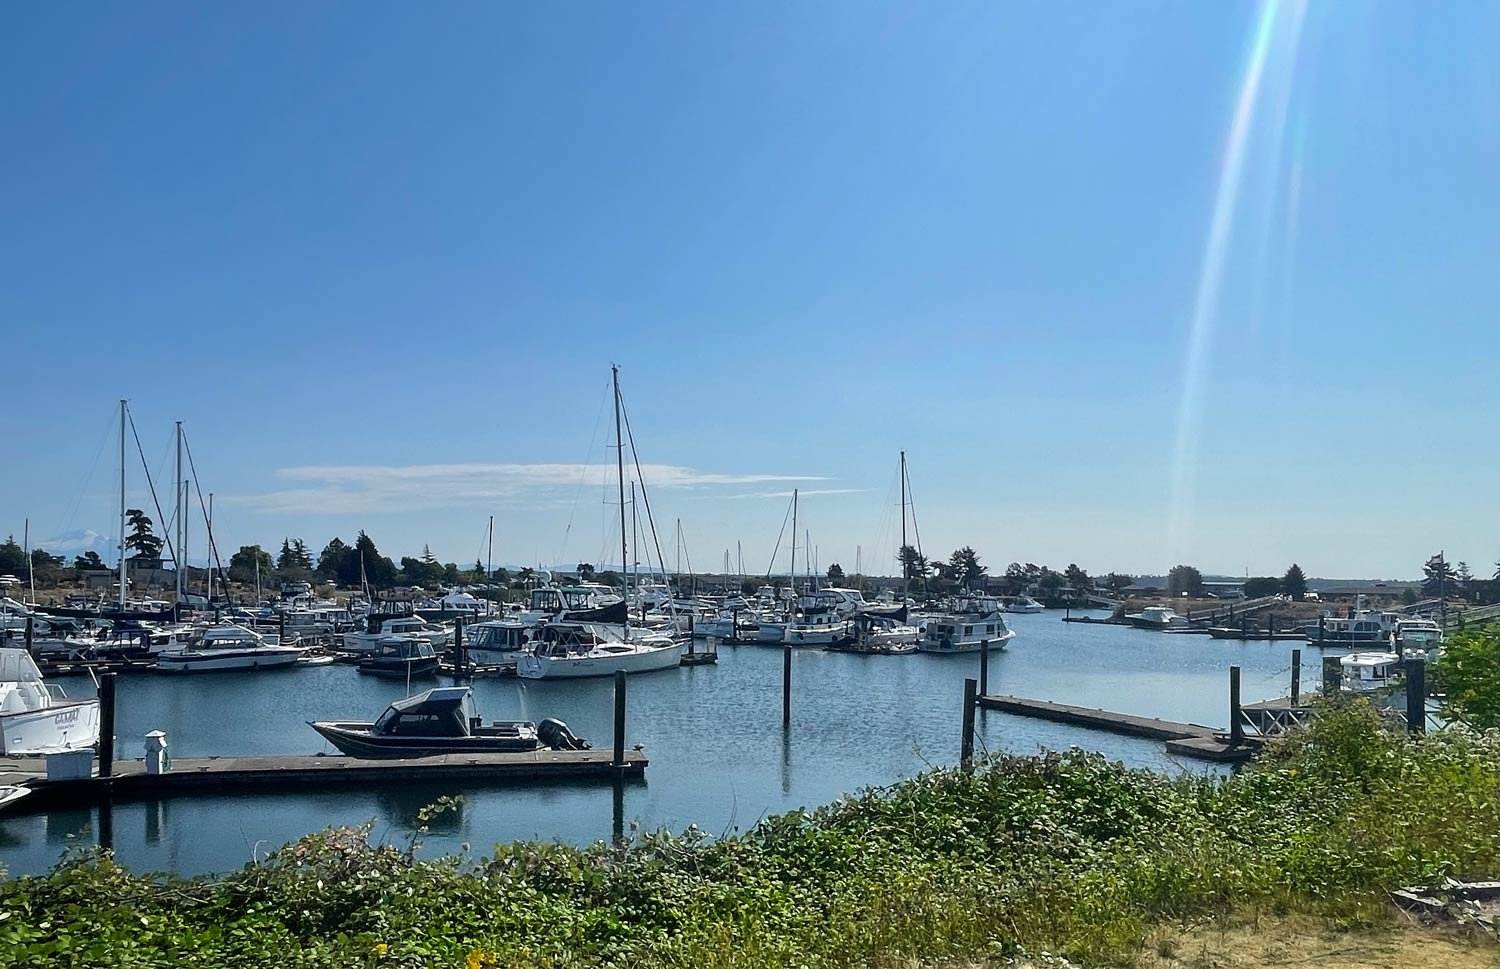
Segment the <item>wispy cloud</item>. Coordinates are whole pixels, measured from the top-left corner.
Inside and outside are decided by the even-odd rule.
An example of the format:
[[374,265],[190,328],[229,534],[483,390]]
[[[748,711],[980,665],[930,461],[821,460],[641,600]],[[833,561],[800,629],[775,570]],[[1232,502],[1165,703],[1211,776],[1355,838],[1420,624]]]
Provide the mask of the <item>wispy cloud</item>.
[[[277,477],[293,486],[259,495],[226,496],[224,501],[258,512],[335,514],[402,511],[471,504],[549,505],[567,501],[567,495],[581,488],[600,487],[615,480],[616,470],[614,464],[434,464],[395,466],[362,465],[290,467],[277,470]],[[665,464],[643,464],[639,470],[646,486],[656,489],[690,489],[828,481],[825,476],[764,473],[723,473]],[[737,495],[728,497],[775,497],[782,492],[768,492],[763,495]],[[823,493],[843,493],[846,489],[828,489]]]
[[[792,498],[793,490],[767,491],[751,492],[711,497],[729,499],[756,499],[779,498]],[[834,495],[864,493],[870,490],[865,488],[827,488],[825,489],[800,489],[800,496]]]

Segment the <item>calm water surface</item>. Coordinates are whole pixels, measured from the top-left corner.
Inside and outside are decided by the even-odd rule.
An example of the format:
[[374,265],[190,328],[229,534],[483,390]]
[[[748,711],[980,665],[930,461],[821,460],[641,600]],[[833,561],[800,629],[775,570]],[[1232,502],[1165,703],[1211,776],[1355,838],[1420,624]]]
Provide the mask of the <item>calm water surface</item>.
[[[482,853],[498,842],[534,837],[584,843],[609,837],[616,824],[681,829],[692,823],[714,834],[748,826],[764,815],[826,802],[869,785],[881,785],[957,759],[963,678],[977,675],[978,655],[873,657],[803,651],[794,655],[793,720],[789,736],[781,730],[781,651],[751,646],[721,649],[718,666],[679,669],[629,679],[628,735],[651,759],[646,782],[626,786],[618,803],[609,783],[474,789],[440,785],[317,794],[200,797],[117,805],[112,812],[117,857],[135,869],[197,873],[231,868],[312,830],[374,819],[377,833],[403,841],[419,808],[443,793],[464,793],[462,809],[436,823],[425,841],[431,853],[452,852],[465,843]],[[1320,677],[1318,650],[1294,642],[1240,643],[1103,625],[1067,624],[1052,612],[1008,617],[1017,634],[1006,653],[991,656],[990,691],[1217,726],[1227,724],[1227,669],[1240,664],[1245,703],[1286,694],[1292,647],[1303,646],[1303,683],[1313,687]],[[370,719],[405,692],[405,685],[359,675],[352,667],[339,665],[257,674],[208,674],[184,678],[140,674],[120,679],[116,757],[139,758],[145,732],[164,729],[175,757],[333,752],[304,722],[315,719]],[[596,746],[609,746],[612,726],[612,684],[609,680],[533,681],[479,680],[474,685],[479,712],[488,719],[560,718]],[[1204,773],[1210,766],[1167,756],[1160,744],[994,713],[980,713],[978,728],[980,749],[1025,753],[1078,745],[1135,766]],[[95,838],[94,810],[11,815],[0,821],[0,865],[13,874],[46,870],[70,844]],[[87,680],[60,680],[71,694],[87,692]]]

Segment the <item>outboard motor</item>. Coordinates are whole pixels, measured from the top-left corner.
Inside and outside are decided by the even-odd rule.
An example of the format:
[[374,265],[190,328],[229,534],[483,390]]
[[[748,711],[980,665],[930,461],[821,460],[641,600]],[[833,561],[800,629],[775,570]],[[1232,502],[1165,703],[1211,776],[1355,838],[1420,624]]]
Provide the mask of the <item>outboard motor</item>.
[[590,749],[590,745],[584,740],[575,736],[564,722],[553,718],[541,720],[537,725],[537,732],[538,738],[546,747],[563,750],[583,750]]

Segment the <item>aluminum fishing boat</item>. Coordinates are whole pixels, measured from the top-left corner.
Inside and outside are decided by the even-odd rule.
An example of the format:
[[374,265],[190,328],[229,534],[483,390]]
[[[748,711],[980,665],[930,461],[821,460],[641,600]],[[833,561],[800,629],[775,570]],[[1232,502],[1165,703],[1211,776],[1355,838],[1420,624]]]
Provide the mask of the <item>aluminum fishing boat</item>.
[[544,720],[539,724],[528,721],[495,721],[486,725],[476,713],[470,687],[440,687],[394,702],[375,722],[314,721],[308,724],[343,753],[364,759],[389,759],[472,753],[525,752],[543,749],[587,749],[587,743],[573,735],[562,721]]

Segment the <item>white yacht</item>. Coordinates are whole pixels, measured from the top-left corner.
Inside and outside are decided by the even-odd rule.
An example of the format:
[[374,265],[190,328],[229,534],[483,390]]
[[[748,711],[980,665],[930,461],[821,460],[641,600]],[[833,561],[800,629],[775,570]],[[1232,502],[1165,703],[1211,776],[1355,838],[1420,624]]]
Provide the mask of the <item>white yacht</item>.
[[58,687],[45,684],[39,670],[30,655],[22,648],[0,648],[0,754],[9,755],[54,753],[86,748],[97,743],[99,731],[99,704],[97,699],[69,700]]
[[440,624],[430,622],[418,616],[379,617],[377,613],[369,620],[381,619],[373,631],[348,632],[343,635],[341,642],[345,651],[359,653],[373,652],[382,648],[384,641],[393,636],[407,636],[427,642],[436,651],[440,653],[451,647],[453,634],[452,630]]
[[921,628],[901,621],[895,618],[877,615],[861,616],[854,623],[852,641],[843,647],[846,651],[887,655],[902,655],[916,652],[923,635]]
[[1043,612],[1046,608],[1043,604],[1028,595],[1013,596],[1004,606],[1004,612],[1018,614],[1030,614]]
[[1163,631],[1172,628],[1183,628],[1189,625],[1186,617],[1176,614],[1172,608],[1164,606],[1150,606],[1135,614],[1130,614],[1125,617],[1131,624],[1141,628]]
[[932,653],[970,653],[979,651],[986,641],[992,648],[1001,649],[1016,634],[1007,627],[999,608],[988,613],[956,612],[933,618],[927,622],[918,650]]
[[525,649],[533,627],[516,618],[502,618],[483,621],[465,629],[464,647],[470,662],[480,665],[493,665],[514,661],[519,653]]
[[620,670],[630,673],[642,673],[679,666],[685,645],[665,635],[632,631],[624,637],[612,627],[601,623],[558,622],[545,624],[536,630],[529,650],[516,656],[517,675],[525,679],[570,678],[609,676]]
[[822,647],[844,644],[852,639],[851,621],[824,614],[798,617],[785,624],[782,640],[783,644],[798,647]]
[[1377,690],[1390,684],[1393,675],[1399,672],[1401,657],[1393,652],[1356,652],[1340,657],[1341,679],[1341,689],[1357,692],[1367,692]]
[[1444,640],[1442,629],[1437,623],[1429,619],[1410,618],[1397,620],[1391,635],[1396,650],[1404,654],[1410,652],[1430,656],[1440,649]]
[[231,623],[223,623],[206,629],[198,641],[158,655],[156,667],[159,671],[176,673],[238,671],[245,670],[291,668],[306,653],[302,646],[282,644],[276,635],[258,633],[243,626]]

